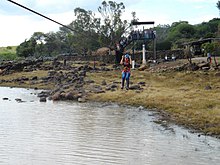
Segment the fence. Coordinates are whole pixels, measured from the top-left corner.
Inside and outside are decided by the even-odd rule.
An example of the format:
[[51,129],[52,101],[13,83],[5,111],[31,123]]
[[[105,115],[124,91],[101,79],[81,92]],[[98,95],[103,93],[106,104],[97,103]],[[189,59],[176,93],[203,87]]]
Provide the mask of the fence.
[[[60,60],[64,60],[64,59],[68,61],[98,61],[106,63],[116,63],[116,56],[114,55],[86,55],[84,56],[80,55],[76,56],[66,55],[61,55],[57,57],[59,61]],[[161,51],[157,51],[156,55],[156,59],[165,59],[165,55],[166,56],[169,58],[171,58],[173,56],[178,59],[183,59],[184,57],[184,51],[180,49],[178,50],[171,50]],[[143,52],[139,51],[135,53],[134,57],[132,57],[135,61],[140,62],[142,61],[142,53]],[[146,58],[147,60],[151,60],[154,59],[154,53],[150,51],[147,51],[146,54]]]

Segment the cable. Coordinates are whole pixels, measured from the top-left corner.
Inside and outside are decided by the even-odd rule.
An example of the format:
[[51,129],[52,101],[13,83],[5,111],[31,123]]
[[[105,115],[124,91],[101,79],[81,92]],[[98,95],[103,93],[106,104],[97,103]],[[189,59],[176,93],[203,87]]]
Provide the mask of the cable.
[[56,21],[52,19],[37,12],[29,8],[15,2],[11,0],[7,0],[10,2],[25,9],[30,11],[38,15],[47,19],[60,25],[74,32],[77,32],[75,30],[67,26]]
[[[47,19],[60,25],[70,30],[79,34],[81,33],[77,31],[69,27],[54,20],[48,17],[33,10],[20,4],[15,2],[11,0],[6,0],[16,5],[32,12],[38,15]],[[84,37],[88,37],[84,34],[82,32],[81,35],[83,35]],[[96,41],[98,41],[92,38],[91,39],[91,40]]]
[[[11,0],[6,0],[18,6],[27,10],[36,14],[49,20],[62,26],[74,32],[78,33],[80,33],[75,30],[69,27],[54,20],[42,14],[40,14],[40,13],[33,10],[18,3]],[[96,40],[92,38],[91,37],[92,40],[96,41],[98,40]],[[86,37],[86,35],[81,33],[83,35]]]

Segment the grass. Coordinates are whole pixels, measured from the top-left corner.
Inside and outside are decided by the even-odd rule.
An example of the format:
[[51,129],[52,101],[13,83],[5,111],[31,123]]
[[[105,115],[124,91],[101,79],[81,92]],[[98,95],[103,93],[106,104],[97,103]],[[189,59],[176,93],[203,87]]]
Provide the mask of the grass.
[[17,58],[16,51],[17,46],[9,46],[7,47],[0,47],[0,60],[13,60]]
[[30,88],[47,89],[52,89],[54,85],[52,82],[51,82],[47,84],[40,82],[40,80],[39,80],[34,83],[31,82],[31,80],[29,81],[24,81],[19,83],[9,80],[12,80],[23,77],[30,79],[32,79],[35,76],[39,77],[37,78],[39,79],[43,77],[47,76],[48,71],[38,70],[37,71],[29,72],[16,72],[8,75],[0,76],[0,80],[5,80],[10,82],[5,82],[1,83],[1,86],[19,87],[28,88],[26,87]]
[[[147,85],[143,86],[143,91],[139,93],[129,90],[131,91],[118,90],[114,92],[110,91],[103,93],[94,95],[90,95],[90,100],[109,101],[138,106],[142,105],[142,106],[150,108],[155,108],[163,110],[172,117],[169,119],[181,125],[199,130],[207,134],[211,134],[220,135],[220,94],[219,96],[220,90],[219,77],[215,77],[215,72],[176,72],[156,73],[142,72],[135,70],[132,74],[131,80],[135,84],[140,81],[144,81]],[[116,73],[114,70],[114,72],[102,73],[90,73],[89,78],[95,81],[99,84],[102,80],[106,80],[107,83],[111,83],[115,81],[120,81],[120,71]],[[212,87],[211,91],[204,88],[208,85]]]

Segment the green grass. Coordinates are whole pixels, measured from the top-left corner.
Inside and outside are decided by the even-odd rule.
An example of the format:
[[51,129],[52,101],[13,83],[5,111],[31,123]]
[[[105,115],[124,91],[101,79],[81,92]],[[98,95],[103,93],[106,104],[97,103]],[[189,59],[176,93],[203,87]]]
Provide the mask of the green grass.
[[17,58],[16,51],[17,46],[10,46],[6,47],[0,47],[0,61],[3,60],[13,60]]

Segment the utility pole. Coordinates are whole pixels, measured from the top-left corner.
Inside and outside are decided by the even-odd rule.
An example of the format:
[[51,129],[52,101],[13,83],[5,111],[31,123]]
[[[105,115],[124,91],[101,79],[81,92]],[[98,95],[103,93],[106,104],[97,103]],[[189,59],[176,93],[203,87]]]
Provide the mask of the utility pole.
[[[148,38],[144,38],[144,42],[142,46],[143,48],[143,58],[142,62],[145,66],[146,64],[146,54],[145,43],[145,39],[146,39]],[[154,24],[154,21],[150,21],[146,22],[132,22],[132,25],[149,25]],[[132,65],[134,62],[135,61],[132,61]],[[143,28],[143,33],[144,31],[144,26]],[[156,55],[155,56],[156,58]]]
[[135,65],[134,54],[134,41],[132,41],[133,45],[132,52],[132,69],[135,69]]
[[143,57],[142,64],[144,64],[145,66],[146,62],[146,58],[145,54],[146,56],[145,44],[143,44]]
[[154,40],[153,38],[154,46],[154,62],[156,62],[156,31],[153,32],[154,36]]

